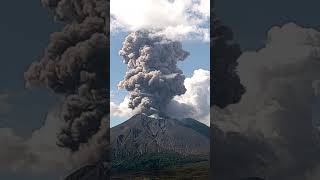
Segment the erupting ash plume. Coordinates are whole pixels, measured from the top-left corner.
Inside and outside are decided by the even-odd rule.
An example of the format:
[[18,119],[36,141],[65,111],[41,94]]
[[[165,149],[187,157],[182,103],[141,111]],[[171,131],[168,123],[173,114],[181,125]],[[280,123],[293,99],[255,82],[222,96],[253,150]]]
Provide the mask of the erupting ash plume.
[[57,141],[58,146],[69,149],[73,152],[80,152],[84,149],[90,149],[91,153],[98,158],[102,158],[98,156],[105,151],[109,142],[107,137],[108,125],[106,116],[108,104],[107,81],[108,69],[107,64],[108,50],[106,24],[106,15],[108,3],[106,0],[42,0],[43,5],[53,10],[55,14],[55,19],[65,24],[65,26],[62,31],[53,33],[48,46],[45,51],[43,58],[39,61],[32,64],[25,74],[26,86],[29,88],[35,86],[45,86],[57,93],[65,96],[60,115],[64,125],[58,130]]
[[212,59],[212,76],[211,83],[214,87],[213,92],[211,96],[211,104],[216,106],[220,108],[224,108],[231,104],[238,103],[245,92],[245,88],[241,83],[238,75],[236,69],[238,65],[238,59],[242,54],[241,50],[240,45],[234,42],[234,36],[232,30],[228,27],[222,24],[220,20],[213,18],[213,22],[211,23],[213,27],[211,27],[213,32],[212,35],[213,48]]
[[155,35],[151,32],[145,30],[141,31],[137,31],[132,33],[127,36],[119,53],[123,57],[125,65],[127,63],[127,72],[123,81],[118,84],[119,88],[128,90],[130,93],[130,98],[129,107],[137,110],[148,115],[156,113],[160,114],[164,113],[164,109],[169,102],[174,96],[184,94],[186,91],[184,84],[185,77],[182,72],[177,66],[177,62],[185,60],[189,54],[189,53],[183,50],[180,42],[167,39],[162,36]]

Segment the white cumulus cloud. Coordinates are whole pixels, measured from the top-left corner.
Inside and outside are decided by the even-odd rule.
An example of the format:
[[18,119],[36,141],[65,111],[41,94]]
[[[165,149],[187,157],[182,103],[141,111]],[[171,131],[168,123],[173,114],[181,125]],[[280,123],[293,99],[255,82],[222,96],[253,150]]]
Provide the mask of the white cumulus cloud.
[[201,69],[199,69],[194,71],[193,76],[189,78],[186,78],[184,84],[187,90],[186,93],[180,96],[176,96],[171,102],[168,106],[167,110],[170,115],[177,118],[193,118],[205,124],[209,125],[210,123],[210,71]]
[[111,101],[110,104],[110,110],[111,116],[119,117],[124,118],[128,118],[132,116],[133,114],[134,116],[134,111],[128,107],[129,101],[130,103],[129,96],[126,96],[122,102],[118,104],[116,103]]
[[116,31],[120,30],[129,31],[133,31],[141,29],[152,29],[156,30],[158,34],[166,35],[168,38],[184,40],[187,39],[209,41],[209,28],[210,6],[210,0],[133,0],[111,0],[111,31]]
[[304,179],[308,176],[312,179],[319,179],[319,173],[312,172],[313,169],[319,167],[319,152],[317,146],[319,143],[314,135],[315,130],[312,123],[312,103],[315,95],[319,95],[320,65],[320,32],[314,29],[302,27],[293,23],[289,23],[282,26],[275,26],[268,31],[268,35],[266,43],[264,47],[255,51],[244,52],[238,60],[239,64],[237,69],[241,82],[246,87],[246,92],[239,103],[231,105],[222,110],[217,108],[213,114],[214,118],[213,124],[217,125],[225,131],[237,131],[247,134],[254,134],[264,138],[270,145],[277,158],[276,162],[270,164],[270,168],[266,173],[270,179]]
[[52,111],[48,115],[45,123],[43,127],[38,130],[34,131],[30,138],[25,138],[21,137],[15,133],[13,129],[7,128],[0,128],[0,143],[7,145],[3,148],[0,148],[0,170],[5,171],[13,172],[17,172],[30,171],[39,173],[40,172],[46,172],[51,171],[52,173],[56,171],[60,171],[65,169],[69,169],[72,167],[68,158],[72,156],[70,154],[66,149],[60,148],[56,145],[55,136],[56,138],[56,132],[59,122],[56,112]]

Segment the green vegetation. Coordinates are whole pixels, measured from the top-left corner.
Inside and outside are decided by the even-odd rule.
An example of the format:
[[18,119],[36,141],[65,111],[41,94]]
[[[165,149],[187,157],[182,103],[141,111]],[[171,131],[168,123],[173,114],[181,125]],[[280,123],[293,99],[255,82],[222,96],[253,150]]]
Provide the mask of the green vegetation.
[[123,178],[136,179],[155,180],[159,179],[174,179],[172,180],[181,179],[187,180],[190,179],[195,179],[199,180],[204,179],[208,179],[208,173],[209,165],[207,156],[193,155],[182,155],[177,153],[171,152],[170,153],[166,152],[167,153],[151,153],[133,157],[125,159],[114,159],[112,166],[113,179],[119,179]]

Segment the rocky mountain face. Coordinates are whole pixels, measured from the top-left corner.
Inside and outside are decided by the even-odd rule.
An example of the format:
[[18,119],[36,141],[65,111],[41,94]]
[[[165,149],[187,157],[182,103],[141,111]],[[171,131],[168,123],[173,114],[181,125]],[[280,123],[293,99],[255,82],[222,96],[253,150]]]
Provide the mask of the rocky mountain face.
[[193,119],[187,119],[179,120],[166,117],[149,116],[142,114],[135,115],[125,122],[111,129],[111,136],[112,156],[118,158],[139,155],[146,153],[173,152],[185,155],[208,155],[210,150],[210,128],[207,126]]

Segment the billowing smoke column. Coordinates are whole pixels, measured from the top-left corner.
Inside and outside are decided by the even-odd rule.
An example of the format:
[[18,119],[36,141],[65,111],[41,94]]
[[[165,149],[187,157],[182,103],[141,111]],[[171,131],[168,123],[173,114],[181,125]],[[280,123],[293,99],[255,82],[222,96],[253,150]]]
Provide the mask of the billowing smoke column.
[[233,34],[232,30],[228,27],[223,25],[219,20],[212,18],[212,19],[215,22],[211,23],[212,34],[211,32],[212,39],[213,51],[211,55],[212,63],[212,76],[211,83],[214,88],[211,95],[211,104],[219,107],[220,108],[224,108],[231,104],[238,103],[245,92],[245,87],[241,84],[240,79],[236,71],[238,64],[238,59],[242,53],[239,44],[233,43]]
[[34,62],[25,73],[26,87],[43,86],[50,88],[56,93],[64,95],[64,101],[62,107],[61,118],[64,124],[59,131],[57,137],[57,143],[60,147],[67,148],[74,152],[80,151],[82,148],[86,147],[96,152],[90,152],[99,158],[97,153],[101,153],[107,148],[108,142],[107,134],[108,130],[108,125],[106,117],[108,101],[107,79],[108,71],[107,63],[108,51],[106,24],[106,15],[108,3],[106,0],[42,0],[43,5],[53,10],[56,20],[61,22],[66,25],[60,32],[56,32],[51,35],[50,43],[46,49],[43,58],[38,62]]
[[177,62],[185,60],[189,53],[183,50],[180,42],[167,39],[164,37],[155,35],[151,32],[144,30],[138,31],[132,33],[127,36],[119,53],[123,57],[125,65],[127,63],[127,72],[123,81],[118,84],[118,88],[127,89],[130,93],[130,100],[129,107],[133,109],[137,109],[138,111],[149,115],[155,113],[160,114],[164,113],[164,109],[169,102],[174,96],[183,94],[187,91],[184,85],[185,76],[181,73],[183,73],[177,66]]

